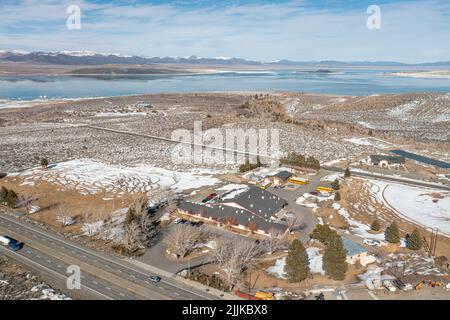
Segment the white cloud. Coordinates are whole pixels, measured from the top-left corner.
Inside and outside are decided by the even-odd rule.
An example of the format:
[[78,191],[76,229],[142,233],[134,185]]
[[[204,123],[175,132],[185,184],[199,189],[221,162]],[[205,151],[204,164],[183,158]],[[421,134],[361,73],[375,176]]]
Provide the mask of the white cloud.
[[96,4],[83,0],[74,2],[80,5],[83,13],[82,30],[70,31],[65,29],[65,7],[75,1],[35,0],[24,0],[21,5],[0,5],[2,16],[0,20],[1,44],[2,49],[49,50],[90,50],[154,56],[187,56],[192,54],[200,56],[233,56],[263,60],[287,59],[306,60],[334,59],[343,60],[395,60],[409,62],[440,60],[449,60],[450,44],[450,4],[442,0],[397,3],[382,5],[382,30],[372,32],[366,28],[367,11],[353,9],[339,10],[311,8],[298,1],[260,5],[250,4],[190,9],[170,5],[130,4],[124,5]]

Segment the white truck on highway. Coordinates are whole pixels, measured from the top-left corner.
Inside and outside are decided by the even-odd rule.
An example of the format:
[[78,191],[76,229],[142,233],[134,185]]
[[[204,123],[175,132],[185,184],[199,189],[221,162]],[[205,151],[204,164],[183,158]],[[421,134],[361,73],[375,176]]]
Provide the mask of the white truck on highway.
[[13,251],[17,251],[21,249],[22,248],[24,244],[12,238],[5,236],[0,235],[0,244],[4,246]]

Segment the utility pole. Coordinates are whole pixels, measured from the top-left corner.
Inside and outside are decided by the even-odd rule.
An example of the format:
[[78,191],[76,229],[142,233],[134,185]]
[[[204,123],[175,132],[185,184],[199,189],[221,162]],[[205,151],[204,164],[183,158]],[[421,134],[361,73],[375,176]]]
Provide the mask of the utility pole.
[[190,256],[188,259],[188,277],[190,280]]

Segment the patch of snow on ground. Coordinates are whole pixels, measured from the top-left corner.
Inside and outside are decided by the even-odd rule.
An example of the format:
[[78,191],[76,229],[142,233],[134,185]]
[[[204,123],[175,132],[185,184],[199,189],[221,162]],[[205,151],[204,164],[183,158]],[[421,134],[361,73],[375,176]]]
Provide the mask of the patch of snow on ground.
[[338,203],[336,202],[332,204],[333,209],[337,210],[340,215],[346,220],[349,226],[349,229],[352,234],[363,238],[380,240],[380,241],[384,240],[384,234],[373,234],[369,232],[370,230],[370,226],[358,221],[357,221],[350,217],[350,215],[347,209],[340,207],[342,206]]
[[55,292],[56,291],[42,284],[35,286],[30,289],[31,292],[36,292],[41,291],[42,295],[42,296],[37,299],[39,300],[72,300],[72,299],[63,294],[59,294]]
[[345,141],[358,145],[367,146],[371,146],[376,148],[383,149],[388,147],[392,145],[392,144],[382,140],[374,138],[349,138],[347,139],[342,139]]
[[310,247],[306,249],[308,255],[309,261],[309,266],[311,273],[316,273],[325,274],[324,270],[323,269],[323,264],[322,260],[324,256],[320,254],[320,249],[316,247]]
[[[311,273],[325,274],[323,267],[322,261],[323,255],[320,254],[320,249],[316,247],[311,247],[306,249],[307,254],[309,259],[309,266]],[[283,271],[286,263],[286,257],[282,257],[284,258],[277,259],[274,266],[267,268],[266,271],[270,274],[274,276],[279,279],[287,279],[287,274]]]
[[226,192],[221,198],[224,200],[234,199],[236,197],[240,194],[247,191],[250,188],[247,186],[245,186],[238,189],[236,189]]
[[275,265],[266,269],[267,272],[272,275],[279,279],[285,279],[287,278],[285,272],[284,273],[284,268],[286,261],[286,257],[282,257],[284,258],[278,259],[276,260]]

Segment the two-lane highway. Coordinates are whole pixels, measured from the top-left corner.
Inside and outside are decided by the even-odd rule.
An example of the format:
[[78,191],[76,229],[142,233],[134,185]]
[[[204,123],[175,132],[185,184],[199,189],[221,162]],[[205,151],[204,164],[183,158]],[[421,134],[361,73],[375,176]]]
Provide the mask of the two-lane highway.
[[83,246],[78,243],[66,239],[56,234],[7,215],[0,211],[0,234],[7,235],[25,243],[24,249],[16,252],[10,252],[2,246],[1,250],[13,259],[31,266],[60,282],[65,281],[69,275],[67,268],[72,265],[80,267],[81,273],[81,291],[85,292],[87,296],[102,299],[153,299],[157,300],[170,299],[196,300],[211,299],[219,298],[188,286],[176,280],[165,277],[159,283],[153,283],[148,276],[157,274],[149,274],[118,258],[94,251]]

